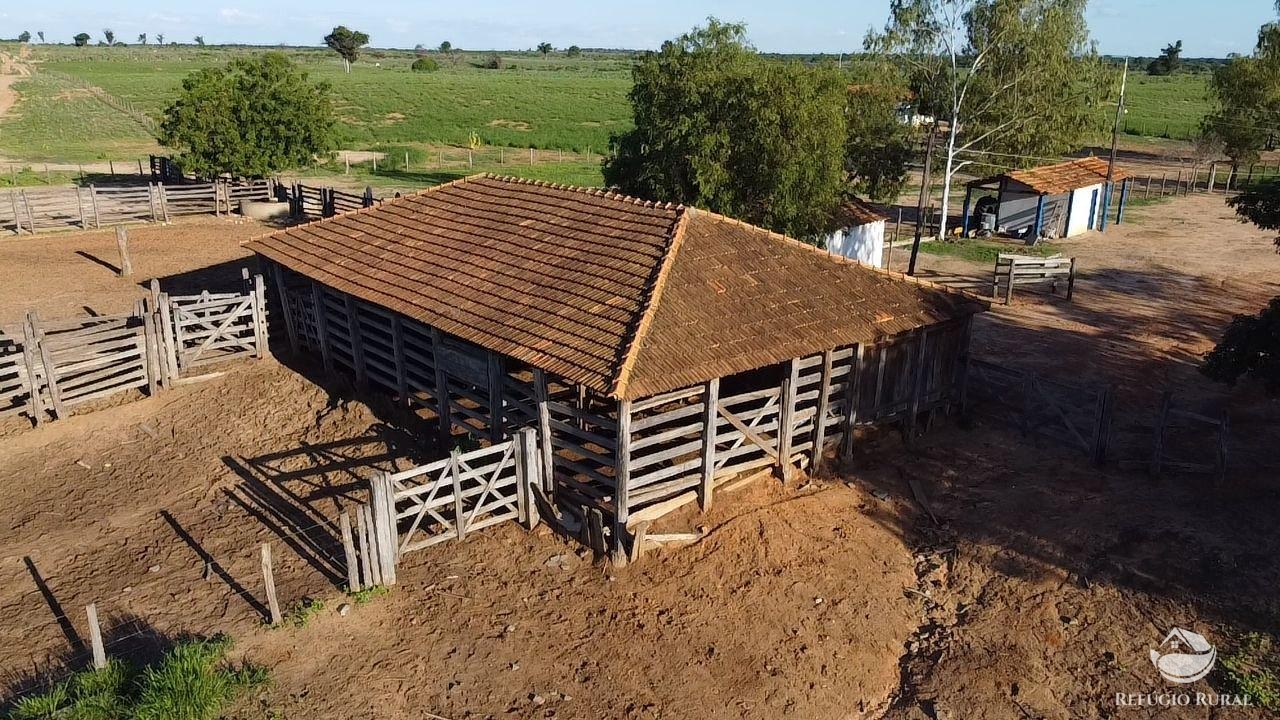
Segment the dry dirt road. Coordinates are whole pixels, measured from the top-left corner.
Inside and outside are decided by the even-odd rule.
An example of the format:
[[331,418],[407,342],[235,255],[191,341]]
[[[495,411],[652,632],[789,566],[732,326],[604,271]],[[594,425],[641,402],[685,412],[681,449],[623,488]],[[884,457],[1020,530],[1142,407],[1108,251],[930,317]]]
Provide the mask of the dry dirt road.
[[[768,479],[721,499],[711,513],[672,519],[672,530],[707,527],[703,542],[654,554],[625,570],[596,565],[558,536],[506,526],[404,557],[398,588],[344,614],[332,517],[360,498],[369,472],[420,461],[421,443],[380,402],[363,403],[339,385],[316,384],[317,372],[265,360],[231,365],[223,377],[31,429],[13,423],[0,428],[0,482],[6,502],[0,534],[0,667],[12,696],[61,663],[83,664],[84,605],[93,601],[109,619],[110,652],[144,654],[182,633],[230,632],[244,656],[272,667],[274,684],[233,708],[232,717],[445,718],[892,718],[909,720],[1270,717],[1260,708],[1116,708],[1115,694],[1166,692],[1147,655],[1174,625],[1201,632],[1229,658],[1248,632],[1275,639],[1280,628],[1280,543],[1274,475],[1243,463],[1220,487],[1198,477],[1151,478],[1116,464],[1097,469],[1076,453],[984,421],[969,430],[944,421],[909,450],[890,432],[868,440],[853,463],[787,487]],[[1162,388],[1232,409],[1245,443],[1274,438],[1280,411],[1252,386],[1221,389],[1196,374],[1193,359],[1212,343],[1233,311],[1256,310],[1273,293],[1280,263],[1266,235],[1225,219],[1220,198],[1191,198],[1144,210],[1116,231],[1071,242],[1085,272],[1073,303],[1031,298],[983,318],[974,347],[981,356],[1085,382],[1109,379],[1118,386],[1119,413],[1138,417]],[[48,273],[54,293],[34,278],[18,289],[0,288],[0,318],[15,317],[35,297],[50,316],[126,302],[140,289],[84,255],[109,253],[111,237],[101,233],[0,241],[0,262],[20,278]],[[239,240],[256,229],[213,220],[158,230],[134,252],[139,275],[173,275],[206,264],[240,262]],[[264,629],[257,551],[262,541],[274,544],[282,602],[321,597],[326,608],[301,627]],[[954,276],[984,270],[931,257],[927,268]],[[1212,693],[1230,688],[1221,668],[1189,689]]]

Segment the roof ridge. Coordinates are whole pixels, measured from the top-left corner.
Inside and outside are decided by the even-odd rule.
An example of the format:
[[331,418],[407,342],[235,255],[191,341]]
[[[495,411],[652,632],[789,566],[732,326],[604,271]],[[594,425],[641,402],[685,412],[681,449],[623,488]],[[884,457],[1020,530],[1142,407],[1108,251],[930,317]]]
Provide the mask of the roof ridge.
[[696,208],[680,206],[678,219],[671,234],[671,238],[651,287],[640,310],[640,318],[622,356],[622,361],[615,375],[611,396],[618,398],[624,397],[640,350],[642,341],[647,335],[652,323],[654,314],[662,296],[675,259],[682,245],[689,219],[697,212]]
[[678,203],[649,200],[636,196],[626,194],[609,187],[587,187],[508,175],[501,175],[490,172],[470,176],[466,179],[481,177],[506,182],[536,186],[588,195],[640,205],[650,208],[679,211],[687,207],[682,204]]
[[732,223],[763,234],[768,237],[805,250],[818,253],[838,263],[859,267],[872,272],[878,273],[895,280],[912,282],[918,285],[960,296],[989,306],[989,301],[967,290],[956,288],[889,269],[866,264],[858,260],[839,255],[783,234],[715,212],[697,208],[697,213],[707,215],[717,220]]

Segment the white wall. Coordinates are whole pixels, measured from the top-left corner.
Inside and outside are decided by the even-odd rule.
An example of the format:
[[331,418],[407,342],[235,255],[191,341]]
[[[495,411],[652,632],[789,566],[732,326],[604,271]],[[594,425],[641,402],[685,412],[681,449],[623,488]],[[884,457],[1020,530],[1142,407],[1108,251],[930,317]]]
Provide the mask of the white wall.
[[884,250],[885,221],[881,220],[863,225],[832,232],[825,240],[829,251],[874,267],[881,267]]
[[[1071,202],[1071,212],[1068,220],[1067,237],[1087,231],[1091,210],[1091,204],[1094,200],[1093,194],[1096,190],[1098,194],[1097,202],[1101,203],[1102,185],[1100,184],[1074,190]],[[1097,218],[1095,214],[1095,224],[1097,224]]]

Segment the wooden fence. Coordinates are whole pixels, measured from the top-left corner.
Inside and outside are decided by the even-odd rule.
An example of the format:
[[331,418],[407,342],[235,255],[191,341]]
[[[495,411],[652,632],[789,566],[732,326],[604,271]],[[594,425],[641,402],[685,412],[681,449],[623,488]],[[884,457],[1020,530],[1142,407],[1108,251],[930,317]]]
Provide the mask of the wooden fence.
[[379,472],[370,480],[369,502],[356,507],[354,527],[346,513],[340,518],[339,527],[346,560],[349,590],[354,591],[380,585],[396,585],[396,568],[402,555],[451,540],[461,541],[473,533],[512,520],[531,530],[539,523],[538,496],[543,485],[541,456],[534,428],[523,428],[505,441],[467,452],[455,449],[447,458],[395,473]]
[[169,185],[157,183],[127,186],[97,186],[8,190],[0,194],[0,226],[17,234],[48,230],[89,229],[125,223],[146,222],[167,222],[173,217],[181,215],[230,213],[238,201],[244,199],[267,200],[273,196],[273,180],[260,180],[245,184],[217,183]]
[[23,413],[35,423],[65,417],[74,406],[133,389],[153,394],[203,365],[250,354],[260,357],[266,350],[266,324],[262,279],[257,275],[244,294],[204,295],[187,298],[171,298],[159,292],[154,280],[151,298],[139,299],[132,313],[48,322],[31,310],[24,317],[19,337],[9,338],[0,333],[0,416]]
[[1067,384],[1039,376],[1033,372],[1008,368],[986,361],[970,358],[968,374],[969,382],[965,403],[966,409],[1017,429],[1026,437],[1041,437],[1081,451],[1097,463],[1105,462],[1110,440],[1113,409],[1112,390],[1107,386],[1089,387]]
[[[1228,459],[1229,421],[1225,412],[1213,417],[1175,406],[1173,392],[1166,391],[1162,395],[1155,425],[1150,472],[1152,476],[1158,478],[1167,472],[1180,472],[1196,474],[1212,474],[1220,481],[1225,478]],[[1184,454],[1187,447],[1203,447],[1205,438],[1210,438],[1211,450],[1199,457],[1189,457]]]
[[[1050,293],[1056,292],[1059,282],[1065,283],[1065,299],[1070,300],[1073,295],[1075,279],[1075,258],[1064,258],[1059,255],[1048,257],[1039,257],[1000,253],[995,264],[992,281],[992,298],[1002,298],[1006,305],[1012,303],[1015,286],[1049,285]],[[1004,285],[1003,294],[1000,288]]]
[[363,196],[325,187],[309,186],[299,182],[288,185],[281,184],[276,186],[275,193],[276,200],[290,203],[290,214],[295,217],[326,218],[359,209],[373,206],[381,201],[374,198],[372,188],[367,186]]

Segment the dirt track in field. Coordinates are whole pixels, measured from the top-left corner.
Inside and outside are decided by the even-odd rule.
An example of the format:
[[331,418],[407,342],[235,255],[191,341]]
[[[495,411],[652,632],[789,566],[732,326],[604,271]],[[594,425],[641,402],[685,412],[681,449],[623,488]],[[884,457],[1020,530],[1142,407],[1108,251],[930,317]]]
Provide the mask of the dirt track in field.
[[7,53],[0,53],[0,118],[4,117],[17,103],[18,95],[12,88],[13,83],[30,74],[29,68]]
[[[1094,467],[1078,454],[983,421],[968,431],[944,421],[909,451],[888,432],[868,441],[852,464],[787,487],[769,479],[718,498],[711,513],[678,515],[663,531],[708,530],[704,541],[659,552],[624,570],[598,565],[558,536],[505,526],[404,557],[398,588],[344,614],[331,518],[360,497],[369,472],[421,461],[422,444],[382,403],[364,404],[341,387],[316,385],[314,369],[266,361],[231,364],[223,377],[29,430],[16,421],[0,427],[0,483],[6,499],[0,541],[0,672],[18,691],[37,669],[83,660],[83,605],[93,601],[108,618],[112,653],[141,652],[178,633],[231,632],[244,656],[273,667],[273,686],[236,706],[232,717],[399,718],[623,718],[750,717],[943,719],[1262,718],[1262,709],[1115,708],[1115,693],[1168,692],[1146,655],[1175,624],[1203,633],[1228,656],[1246,631],[1277,635],[1280,541],[1273,524],[1280,507],[1272,473],[1242,464],[1220,488],[1197,476],[1154,481],[1126,466]],[[1280,264],[1267,235],[1232,221],[1218,198],[1190,198],[1133,212],[1128,225],[1067,244],[1083,270],[1074,303],[1029,296],[982,318],[974,344],[980,356],[1081,382],[1110,381],[1135,428],[1157,392],[1170,386],[1203,408],[1229,407],[1243,444],[1274,441],[1280,410],[1250,385],[1228,390],[1201,378],[1193,366],[1234,312],[1255,311],[1277,290]],[[0,322],[12,322],[35,299],[43,317],[127,306],[142,288],[79,252],[110,262],[115,240],[108,232],[0,240],[0,261],[17,280],[0,289]],[[258,228],[210,219],[132,232],[137,280],[224,264],[186,278],[238,278],[242,240]],[[272,542],[282,603],[322,597],[327,607],[302,628],[263,629],[257,546]],[[925,268],[941,275],[982,277],[989,269],[925,255]],[[1138,458],[1149,444],[1131,431],[1116,452]],[[1191,692],[1226,691],[1225,675],[1217,670]]]

